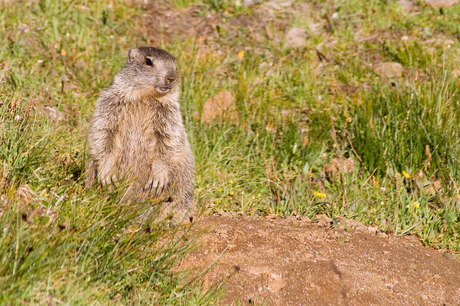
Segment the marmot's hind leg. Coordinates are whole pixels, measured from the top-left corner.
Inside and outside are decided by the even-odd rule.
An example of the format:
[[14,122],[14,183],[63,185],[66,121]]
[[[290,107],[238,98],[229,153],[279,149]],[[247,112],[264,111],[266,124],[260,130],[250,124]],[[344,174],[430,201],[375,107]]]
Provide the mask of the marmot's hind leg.
[[87,189],[93,185],[97,175],[97,172],[96,165],[93,159],[89,159],[91,160],[87,161],[86,168],[86,174],[85,185]]

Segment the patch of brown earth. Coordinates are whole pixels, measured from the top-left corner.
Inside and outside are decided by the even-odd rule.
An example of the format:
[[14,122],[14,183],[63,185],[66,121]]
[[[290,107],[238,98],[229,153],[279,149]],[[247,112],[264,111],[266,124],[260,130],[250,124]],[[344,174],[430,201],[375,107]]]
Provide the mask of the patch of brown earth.
[[[146,38],[148,42],[157,45],[162,41],[169,43],[171,39],[179,37],[184,39],[196,36],[200,44],[206,44],[211,45],[220,40],[221,36],[225,37],[225,46],[229,40],[243,36],[259,43],[269,39],[281,39],[291,23],[297,15],[318,17],[316,11],[311,4],[288,1],[278,4],[274,0],[254,6],[253,14],[249,17],[241,14],[231,15],[224,11],[217,12],[198,6],[191,6],[186,9],[178,9],[169,1],[150,0],[144,7],[147,13],[142,18],[142,23],[145,27]],[[322,29],[326,22],[321,16],[317,18],[322,21],[316,25]],[[219,49],[223,46],[214,46]]]
[[211,227],[201,238],[201,247],[195,252],[189,255],[181,264],[180,269],[195,269],[199,272],[215,263],[206,276],[205,286],[217,285],[220,280],[233,273],[223,284],[224,296],[218,305],[235,305],[237,301],[244,305],[259,305],[265,302],[268,305],[460,305],[460,263],[451,254],[442,254],[433,249],[424,247],[415,236],[397,237],[322,227],[294,219],[252,219],[245,217],[228,217],[211,215],[200,217],[195,226],[199,229]]

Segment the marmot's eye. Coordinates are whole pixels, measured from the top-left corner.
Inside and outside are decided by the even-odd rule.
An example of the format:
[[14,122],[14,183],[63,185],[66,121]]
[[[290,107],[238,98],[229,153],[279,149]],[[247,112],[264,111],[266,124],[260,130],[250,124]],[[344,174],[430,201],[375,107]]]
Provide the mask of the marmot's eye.
[[152,59],[146,58],[146,63],[145,61],[146,65],[151,66],[153,66],[153,62],[150,60]]

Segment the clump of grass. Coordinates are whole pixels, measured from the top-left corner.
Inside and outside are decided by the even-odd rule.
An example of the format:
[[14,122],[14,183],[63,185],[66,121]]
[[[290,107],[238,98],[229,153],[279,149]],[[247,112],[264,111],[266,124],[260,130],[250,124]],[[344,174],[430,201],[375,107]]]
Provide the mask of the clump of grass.
[[174,264],[191,246],[183,241],[175,230],[169,230],[162,224],[140,227],[134,223],[137,205],[125,204],[121,201],[122,190],[85,190],[80,176],[75,176],[75,171],[80,172],[82,165],[60,160],[58,154],[50,154],[51,143],[36,138],[31,118],[26,118],[21,122],[8,112],[4,112],[0,118],[4,122],[1,150],[9,159],[2,159],[2,198],[0,224],[4,230],[0,238],[2,265],[0,272],[2,280],[0,287],[2,303],[30,302],[36,304],[42,304],[54,299],[67,303],[87,303],[93,301],[103,301],[163,303],[182,303],[185,291],[179,274],[174,275],[170,272]]
[[123,188],[114,189],[84,188],[85,140],[87,123],[98,92],[110,82],[110,76],[123,65],[122,51],[138,43],[131,40],[130,30],[137,22],[130,17],[140,10],[122,2],[50,1],[33,1],[26,3],[10,4],[1,10],[0,37],[3,43],[0,52],[0,78],[3,84],[0,94],[2,105],[0,116],[1,127],[0,158],[0,224],[2,231],[0,238],[0,304],[56,304],[207,304],[212,296],[201,292],[194,280],[185,282],[186,272],[172,271],[175,264],[193,245],[188,229],[170,229],[163,224],[135,224],[136,217],[139,213],[137,204],[127,204],[122,200]]
[[433,174],[444,180],[450,180],[449,176],[458,180],[458,139],[455,135],[459,132],[457,123],[459,114],[457,95],[459,86],[457,80],[443,80],[439,82],[426,82],[415,88],[396,88],[380,89],[365,99],[365,105],[359,105],[356,109],[352,134],[352,140],[358,153],[362,156],[364,165],[371,171],[378,167],[378,172],[382,175],[405,171],[411,173],[423,172]]

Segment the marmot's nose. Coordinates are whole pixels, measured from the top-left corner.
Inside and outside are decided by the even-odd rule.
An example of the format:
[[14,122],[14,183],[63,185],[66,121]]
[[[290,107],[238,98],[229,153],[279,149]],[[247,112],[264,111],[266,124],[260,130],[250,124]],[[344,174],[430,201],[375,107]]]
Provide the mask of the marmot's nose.
[[173,77],[166,77],[166,83],[169,84],[175,81],[175,78]]

